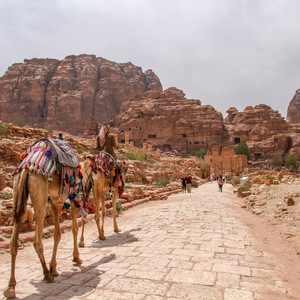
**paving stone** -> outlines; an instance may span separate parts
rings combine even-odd
[[[225,262],[223,264],[221,263],[214,264],[211,271],[218,272],[233,274],[250,276],[251,274],[250,268],[242,266],[237,266],[229,264]]]
[[[196,284],[180,283],[174,283],[171,287],[167,294],[168,300],[170,296],[175,298],[173,299],[182,299],[213,300],[223,300],[223,292],[220,288],[201,285]]]
[[[224,300],[254,300],[254,293],[250,291],[247,291],[235,289],[226,288],[225,291],[224,296]]]
[[[184,270],[172,269],[168,274],[165,279],[167,281],[173,282],[190,283],[206,285],[210,286],[214,285],[216,277],[216,273],[207,271],[202,271],[204,272],[198,271]]]
[[[16,271],[17,284],[16,289],[18,298],[32,300],[67,300],[122,299],[165,300],[191,299],[228,300],[249,299],[266,300],[271,299],[290,300],[300,298],[290,290],[281,270],[283,266],[277,265],[270,254],[254,247],[256,240],[247,226],[241,222],[231,207],[234,195],[230,190],[230,185],[226,186],[227,193],[218,193],[216,186],[208,184],[195,189],[190,195],[180,194],[171,196],[168,200],[155,203],[142,204],[122,213],[117,220],[121,233],[113,233],[112,218],[106,218],[105,223],[106,240],[102,241],[98,239],[98,233],[94,220],[86,225],[85,248],[79,248],[80,256],[83,261],[81,265],[72,263],[73,244],[71,231],[67,230],[62,237],[57,256],[57,269],[60,274],[52,284],[42,282],[43,272],[37,255],[31,244],[18,252]],[[3,291],[7,285],[10,273],[10,253],[0,253],[0,287]],[[53,245],[53,239],[43,239],[46,262],[50,262]]]

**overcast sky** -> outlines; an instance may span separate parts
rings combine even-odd
[[[71,54],[93,54],[120,63],[129,61],[144,70],[152,69],[160,79],[164,89],[175,87],[182,90],[188,99],[199,99],[204,104],[209,104],[226,116],[226,110],[231,107],[235,107],[241,112],[246,106],[264,103],[277,110],[285,117],[288,105],[300,85],[300,0],[295,0],[0,0],[0,77],[13,64],[33,57],[62,59]]]

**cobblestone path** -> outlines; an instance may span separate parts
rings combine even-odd
[[[238,219],[237,212],[229,204],[234,197],[231,185],[225,184],[223,193],[218,193],[216,183],[209,183],[192,190],[192,194],[179,194],[171,196],[165,201],[152,202],[135,207],[122,213],[118,220],[121,233],[113,233],[111,218],[107,218],[105,226],[107,240],[99,241],[95,223],[91,222],[87,225],[85,237],[86,247],[80,249],[82,265],[73,265],[72,260],[72,232],[63,233],[58,252],[58,269],[60,276],[56,277],[54,283],[44,283],[40,263],[32,245],[27,246],[18,252],[16,275],[17,282],[16,291],[18,299],[34,300],[39,299],[55,300],[66,299],[84,299],[88,300],[99,299],[210,299],[241,300],[264,299],[299,299],[300,295],[293,294],[283,279],[281,270],[269,254],[255,248],[255,238],[248,227]],[[10,255],[7,253],[0,256],[1,261],[0,268],[1,275],[0,284],[2,291],[7,287],[10,269]],[[52,239],[44,239],[44,245],[47,263],[51,260]]]

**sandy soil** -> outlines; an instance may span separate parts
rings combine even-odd
[[[239,213],[239,218],[252,229],[253,234],[257,239],[257,243],[258,247],[269,253],[274,259],[277,265],[284,265],[285,273],[284,275],[286,280],[292,288],[300,292],[300,288],[299,284],[300,280],[300,180],[298,178],[293,182],[280,183],[279,185],[260,185],[254,184],[251,188],[251,195],[246,198],[235,197],[233,205]],[[291,196],[294,201],[294,206],[287,206],[286,200]]]

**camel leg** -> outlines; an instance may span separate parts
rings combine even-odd
[[[40,213],[42,216],[37,220],[36,221],[36,229],[35,234],[34,247],[38,255],[42,265],[44,276],[44,280],[47,282],[53,282],[54,280],[49,271],[44,257],[44,253],[42,239],[43,235],[44,215],[41,211],[37,212]],[[35,215],[37,215],[36,213],[35,211]]]
[[[48,282],[53,282],[54,278],[51,275],[46,263],[44,256],[43,244],[42,242],[44,222],[45,212],[45,208],[47,204],[48,194],[48,184],[43,177],[37,175],[32,178],[30,176],[29,179],[28,184],[32,202],[34,208],[34,212],[36,220],[36,227],[35,234],[34,247],[37,253],[42,265],[44,276],[44,280]],[[38,185],[38,190],[37,188]]]
[[[101,195],[100,202],[101,200],[101,224],[99,232],[99,237],[101,240],[105,240],[106,238],[104,234],[104,221],[106,213],[105,202],[105,196],[103,192]],[[99,209],[98,211],[98,216],[99,214]]]
[[[85,247],[84,240],[84,229],[86,222],[84,218],[81,218],[82,222],[82,228],[80,241],[78,245],[80,247]]]
[[[58,276],[59,274],[56,269],[57,264],[56,259],[58,245],[61,239],[61,232],[59,222],[59,209],[56,205],[52,204],[51,206],[53,214],[54,220],[54,227],[55,225],[54,234],[54,243],[52,257],[50,264],[50,274],[53,276]]]
[[[73,262],[75,262],[81,264],[82,262],[82,261],[79,256],[78,244],[77,243],[78,229],[78,225],[77,218],[78,208],[72,203],[71,207],[72,225],[72,229],[74,245],[73,252]]]
[[[116,208],[116,204],[118,197],[118,192],[114,191],[113,195],[112,206],[113,223],[114,225],[114,232],[119,232],[121,231],[118,227],[117,223],[116,218],[118,215]]]
[[[19,229],[22,222],[20,220],[19,222],[15,222],[12,237],[10,243],[11,263],[11,274],[8,286],[4,292],[4,296],[9,299],[14,298],[16,297],[15,290],[16,283],[15,274],[15,268],[16,258],[18,250],[18,243]]]

